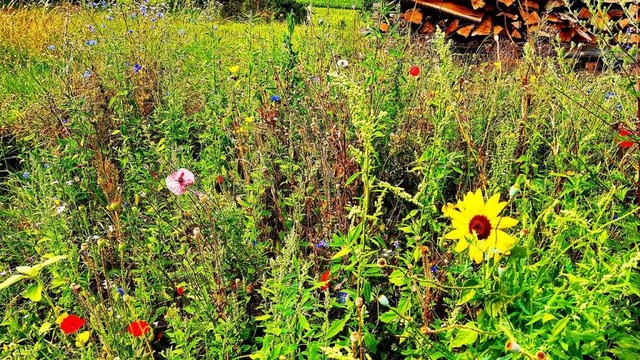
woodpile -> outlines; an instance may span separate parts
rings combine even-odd
[[[612,42],[627,44],[640,42],[640,35],[637,31],[640,20],[640,0],[421,0],[402,0],[400,18],[407,22],[421,34],[430,34],[439,26],[447,36],[463,42],[483,39],[495,35],[515,41],[523,41],[530,36],[553,38],[564,43],[595,43],[597,39],[595,34],[608,34]]]

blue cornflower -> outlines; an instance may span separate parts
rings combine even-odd
[[[281,101],[281,97],[278,95],[272,95],[270,99],[271,99],[271,101],[275,102],[279,102]]]
[[[133,30],[131,29],[130,29],[126,32],[130,35],[133,34]]]
[[[69,119],[63,119],[62,122],[63,124],[67,124],[69,121]],[[87,76],[87,77],[90,76],[90,70],[89,72],[88,69],[85,73],[86,76],[87,72],[89,73]],[[84,75],[83,76],[84,78]]]
[[[154,18],[153,16],[150,20],[151,22],[155,22],[156,20],[155,16]]]
[[[615,96],[617,95],[615,94],[617,93],[610,91],[606,93],[604,98],[605,100],[609,100]]]
[[[24,179],[28,179],[30,174],[29,171],[25,171],[22,175],[22,176]]]
[[[82,76],[85,79],[89,78],[92,74],[90,70],[86,70]]]
[[[328,245],[327,243],[324,239],[322,240],[314,246],[316,247],[314,248],[320,249],[328,247]]]
[[[156,15],[156,17],[162,19],[164,16],[165,15],[161,12],[158,12]]]
[[[342,291],[337,294],[338,298],[338,302],[342,304],[344,304],[345,303],[348,296],[349,295],[345,292]]]
[[[51,51],[55,50],[55,46],[52,44],[48,46],[47,49]]]
[[[119,287],[117,290],[120,295],[123,296],[125,295],[125,293],[124,289]]]
[[[91,32],[95,32],[95,28],[91,25],[88,25],[88,30]]]
[[[257,244],[257,240],[253,240],[252,243],[253,246],[257,246],[258,242]]]
[[[140,12],[141,12],[143,16],[147,14],[147,7],[143,5],[143,6],[140,7]]]
[[[438,266],[433,265],[430,269],[433,275],[437,275],[438,270],[437,267]]]
[[[613,220],[617,220],[619,216],[616,214],[614,214],[613,219]]]
[[[51,166],[47,163],[45,163],[44,166],[45,169],[49,169],[50,167]]]
[[[85,43],[87,46],[95,46],[97,43],[97,41],[93,39],[89,39],[91,40],[86,40]]]
[[[138,74],[142,68],[142,65],[141,65],[137,63],[135,65],[134,63],[133,69],[135,74]]]

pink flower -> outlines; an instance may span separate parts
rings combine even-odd
[[[175,172],[170,175],[166,178],[166,184],[169,190],[173,193],[177,195],[182,195],[187,191],[186,188],[188,186],[194,184],[195,180],[194,174],[188,170],[183,168],[180,168]]]

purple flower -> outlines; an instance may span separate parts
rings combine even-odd
[[[142,65],[141,65],[137,63],[135,65],[134,63],[133,69],[135,74],[138,74],[142,68]]]
[[[44,166],[45,169],[49,169],[50,167],[51,166],[47,163],[45,163]]]
[[[109,21],[113,21],[114,19],[112,16],[108,15],[107,14],[106,20]]]
[[[118,288],[117,290],[120,295],[123,296],[125,295],[125,292],[123,288],[119,287]]]
[[[55,46],[52,44],[50,45],[46,48],[50,51],[51,51],[55,50]]]
[[[348,296],[349,295],[345,292],[342,291],[337,294],[338,298],[338,302],[342,304],[344,304],[345,303]]]
[[[314,248],[320,249],[325,248],[329,247],[328,246],[327,242],[324,239],[322,240],[314,246],[316,247]]]
[[[91,25],[88,25],[88,30],[91,32],[95,32],[95,28]]]
[[[437,275],[438,270],[436,266],[434,264],[430,269],[433,275]]]
[[[140,12],[141,12],[143,16],[147,14],[147,7],[143,5],[143,6],[140,7]]]
[[[162,19],[164,16],[165,15],[161,12],[158,12],[156,15],[156,17]]]
[[[97,43],[97,41],[93,39],[90,39],[85,41],[85,45],[90,46],[95,46]]]
[[[22,175],[22,176],[24,179],[28,179],[30,174],[29,171],[25,171]]]
[[[610,91],[606,93],[604,98],[605,100],[609,100],[615,96],[617,95],[615,94],[617,93]]]
[[[619,112],[623,110],[623,107],[621,103],[619,103],[615,105],[615,109]]]
[[[86,70],[82,76],[85,79],[89,78],[92,74],[90,70]]]
[[[126,32],[130,35],[133,34],[133,30],[130,29]]]
[[[275,102],[279,102],[281,101],[281,97],[278,95],[274,95],[276,94],[272,95],[270,99],[271,99],[271,101]]]

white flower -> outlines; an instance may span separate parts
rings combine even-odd
[[[65,205],[61,205],[56,208],[56,215],[60,215],[61,214],[66,210],[66,206]]]
[[[344,68],[347,68],[349,66],[349,62],[345,59],[341,59],[337,61],[338,68],[339,67]]]

